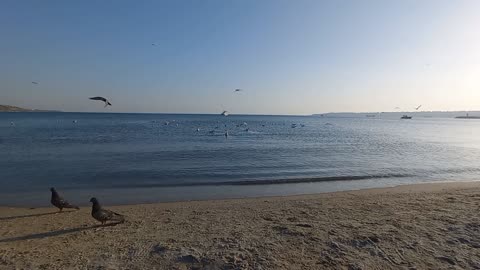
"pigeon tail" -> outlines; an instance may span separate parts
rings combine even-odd
[[[114,212],[114,214],[113,212],[114,216],[112,218],[113,221],[117,221],[117,222],[121,223],[125,222],[125,218],[124,216]]]
[[[70,204],[68,204],[63,207],[65,208],[70,208],[78,210],[80,210],[80,208],[78,206]]]

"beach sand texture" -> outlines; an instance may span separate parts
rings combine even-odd
[[[56,208],[41,208],[33,209],[0,207],[0,269],[480,269],[480,182],[463,183],[410,185],[393,188],[286,197],[170,203],[105,207],[125,215],[128,219],[124,224],[102,227],[90,217],[90,207],[84,207],[80,210],[55,214]]]

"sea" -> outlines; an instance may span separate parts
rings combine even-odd
[[[361,114],[357,117],[335,117],[327,115],[301,116],[211,115],[165,114],[79,113],[42,112],[0,113],[0,205],[33,207],[49,205],[50,187],[54,187],[74,204],[88,205],[90,197],[96,197],[105,204],[126,204],[307,194],[384,187],[427,182],[472,181],[480,179],[480,120],[433,117],[415,117],[409,120],[402,120],[398,117],[367,117]]]

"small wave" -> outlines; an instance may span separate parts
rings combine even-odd
[[[376,179],[399,178],[412,177],[415,175],[407,174],[385,174],[383,175],[362,175],[340,176],[319,177],[303,178],[270,179],[254,180],[227,181],[215,182],[198,182],[176,183],[151,183],[141,184],[143,183],[136,184],[114,185],[112,186],[116,188],[139,188],[162,187],[184,187],[207,186],[237,186],[260,185],[294,184],[299,183],[331,182],[334,181],[344,181],[367,180]]]

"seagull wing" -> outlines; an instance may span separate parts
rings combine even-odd
[[[96,97],[90,97],[89,99],[93,100],[97,100],[107,102],[107,99],[103,97],[98,96]]]

